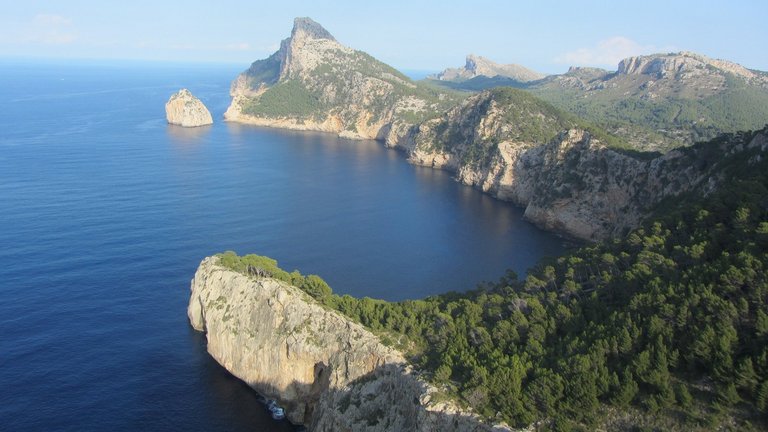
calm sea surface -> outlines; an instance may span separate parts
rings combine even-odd
[[[164,104],[171,93],[185,86],[206,103],[218,121],[227,107],[229,82],[247,65],[215,66],[121,63],[103,64],[0,61],[0,352],[0,429],[5,431],[164,430],[209,431],[291,430],[287,422],[273,422],[248,388],[223,370],[206,353],[204,336],[190,329],[186,316],[189,282],[202,257],[227,250],[273,256],[286,269],[319,274],[339,293],[397,300],[472,288],[482,280],[496,280],[509,267],[521,274],[542,256],[561,253],[563,242],[523,221],[521,211],[454,182],[447,173],[409,166],[401,155],[373,141],[351,141],[324,134],[287,132],[218,122],[212,126],[190,130],[165,125]]]

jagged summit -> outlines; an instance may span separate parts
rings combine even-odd
[[[521,82],[526,82],[533,81],[544,78],[544,75],[516,64],[498,64],[484,57],[472,54],[468,54],[466,58],[465,66],[462,68],[449,68],[431,78],[446,81],[462,81],[469,80],[476,77],[484,77],[491,78],[499,76],[512,79]]]
[[[307,37],[315,39],[327,39],[333,41],[337,40],[321,25],[308,17],[298,17],[294,19],[294,26],[291,35],[292,38],[296,37],[299,33],[303,33]]]

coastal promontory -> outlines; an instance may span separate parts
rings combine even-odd
[[[188,316],[194,329],[206,333],[208,352],[225,368],[265,396],[276,399],[285,409],[288,419],[294,423],[307,425],[312,431],[455,431],[464,430],[479,431],[506,430],[502,426],[494,428],[447,399],[436,396],[436,389],[418,376],[399,351],[383,344],[376,335],[343,315],[320,304],[301,289],[275,277],[276,263],[270,259],[271,265],[249,266],[244,273],[222,265],[226,255],[204,258],[192,280]],[[318,286],[315,277],[308,276],[309,285]]]
[[[182,88],[176,93],[171,96],[165,106],[167,122],[170,124],[177,125],[184,127],[195,127],[209,125],[213,123],[212,117],[207,107],[186,88]]]

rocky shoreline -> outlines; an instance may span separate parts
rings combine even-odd
[[[206,334],[208,351],[214,359],[234,375],[265,396],[278,400],[292,423],[305,425],[314,431],[383,431],[398,430],[421,431],[509,431],[504,425],[489,425],[470,412],[461,408],[449,399],[438,397],[439,391],[421,378],[398,351],[382,344],[377,336],[338,313],[323,307],[298,288],[269,277],[247,276],[219,265],[216,256],[203,259],[192,280],[188,316],[193,327]]]

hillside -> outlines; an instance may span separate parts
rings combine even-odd
[[[496,88],[471,96],[439,118],[422,123],[409,138],[408,153],[409,161],[415,164],[452,171],[459,181],[478,188],[499,199],[511,201],[524,208],[526,218],[543,228],[570,237],[591,241],[620,236],[637,227],[665,200],[695,190],[704,195],[723,182],[722,165],[716,160],[701,162],[703,155],[696,151],[673,150],[665,154],[636,151],[598,127],[586,123],[521,90],[509,88]],[[725,153],[743,151],[724,147],[717,150]]]
[[[633,147],[641,150],[666,151],[682,144],[689,145],[695,142],[710,139],[721,133],[760,128],[768,121],[768,75],[731,62],[713,59],[696,53],[682,52],[633,57],[622,60],[614,72],[593,68],[572,68],[564,75],[555,75],[530,83],[523,83],[501,77],[477,76],[468,80],[456,80],[449,82],[432,81],[450,88],[476,91],[496,86],[508,86],[524,88],[557,107],[593,123],[622,138]]]
[[[720,133],[759,128],[768,121],[768,78],[765,74],[749,70],[739,65],[687,52],[626,58],[621,61],[616,72],[588,73],[574,68],[564,75],[551,77],[531,89],[536,95],[568,111],[599,124],[608,130],[624,137],[638,148],[666,150],[680,142],[688,144],[712,138]]]
[[[333,132],[347,137],[385,139],[392,129],[404,128],[439,114],[459,100],[459,94],[415,83],[398,71],[365,53],[343,46],[322,26],[308,18],[296,18],[290,37],[282,41],[280,49],[267,59],[256,61],[233,82],[231,92],[233,100],[224,117],[228,120],[276,127]]]
[[[520,282],[514,274],[469,293],[452,293],[420,300],[395,303],[333,295],[330,289],[306,289],[317,301],[354,319],[408,353],[409,360],[428,373],[433,384],[462,399],[476,412],[518,427],[534,427],[538,430],[660,430],[683,431],[728,430],[765,431],[768,411],[768,272],[768,128],[758,132],[726,136],[682,151],[694,155],[694,164],[720,163],[723,181],[718,188],[705,195],[693,192],[684,199],[671,200],[642,227],[617,240],[583,248],[539,266]],[[222,257],[226,266],[243,272],[249,262],[265,262],[261,257],[237,257],[231,254]]]

